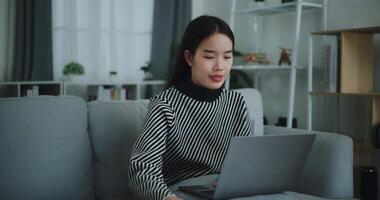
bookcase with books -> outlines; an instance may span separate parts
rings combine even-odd
[[[150,81],[116,82],[77,82],[55,81],[36,81],[14,82],[0,82],[0,98],[11,97],[24,97],[28,96],[51,95],[55,96],[62,95],[69,95],[82,97],[85,101],[102,100],[131,100],[148,99],[165,88],[166,81],[158,80],[148,80]]]
[[[131,100],[148,99],[160,91],[165,87],[166,81],[158,80],[150,80],[152,81],[128,82],[96,82],[92,83],[84,82],[83,83],[79,82],[78,83],[72,82],[68,82],[64,84],[63,94],[68,95],[72,95],[82,97],[85,101],[104,100]]]
[[[375,158],[380,155],[379,137],[380,117],[380,91],[374,91],[374,34],[380,34],[380,26],[374,27],[357,28],[340,30],[331,30],[315,32],[311,33],[309,39],[308,89],[308,129],[312,131],[313,113],[313,100],[320,99],[333,98],[337,100],[338,104],[334,105],[338,110],[337,115],[339,124],[338,127],[346,126],[350,126],[350,123],[358,124],[359,130],[352,135],[348,135],[353,139],[354,145],[354,172],[355,194],[360,193],[360,168],[367,166],[373,166]],[[317,86],[318,84],[313,83],[313,74],[318,70],[315,64],[320,60],[314,60],[314,57],[322,58],[320,70],[324,71],[324,87]],[[312,43],[321,38],[322,44],[322,56],[318,57],[315,51],[320,44]],[[338,103],[344,101],[360,103],[342,106]],[[338,128],[337,132],[345,133],[348,130],[342,130]],[[354,120],[347,120],[349,115],[353,115]],[[319,117],[330,117],[325,114]]]
[[[339,85],[338,66],[340,63],[338,57],[340,54],[338,46],[340,45],[340,41],[339,37],[335,36],[325,36],[324,41],[324,47],[323,45],[324,53],[323,52],[324,60],[324,67],[325,73],[324,71],[325,83],[325,92],[330,92],[335,93],[338,91]]]
[[[0,97],[22,97],[29,96],[48,95],[52,95],[56,96],[62,94],[62,82],[58,81],[26,81],[24,82],[0,82]]]
[[[289,71],[288,101],[287,102],[282,99],[276,103],[280,105],[287,104],[287,119],[293,119],[295,108],[294,104],[296,100],[295,96],[296,92],[297,72],[300,69],[305,69],[305,66],[300,65],[298,57],[301,49],[300,46],[304,24],[304,18],[307,17],[306,13],[316,11],[320,12],[321,29],[326,27],[327,11],[327,0],[313,0],[271,1],[253,1],[247,0],[243,1],[231,0],[230,11],[230,18],[229,22],[232,30],[239,30],[240,27],[243,31],[236,31],[241,33],[244,38],[248,34],[251,38],[253,42],[253,46],[249,48],[253,51],[257,62],[252,62],[235,64],[231,69],[233,73],[244,71],[254,76],[254,87],[259,89],[259,73],[255,72],[264,72],[267,74],[283,73]],[[290,38],[281,36],[286,34],[282,34],[283,30],[275,29],[274,31],[281,33],[275,36],[281,38],[272,44],[272,41],[268,42],[265,38],[272,38],[267,35],[262,33],[269,30],[273,32],[273,30],[267,28],[264,22],[276,16],[287,19],[287,25],[286,30],[290,30]],[[274,63],[270,63],[269,60],[274,61],[275,54],[272,50],[284,45],[286,45],[291,48],[291,62],[286,65],[281,65],[282,62]],[[287,120],[287,128],[293,127],[292,120]],[[230,86],[230,79],[227,79],[226,86],[228,89]],[[252,33],[247,32],[250,28],[246,28],[251,26]],[[286,44],[288,40],[291,44]],[[269,61],[266,57],[268,53]]]

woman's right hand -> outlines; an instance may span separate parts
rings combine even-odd
[[[183,200],[181,198],[177,198],[179,197],[172,195],[174,196],[170,196],[166,198],[164,199],[166,200]]]

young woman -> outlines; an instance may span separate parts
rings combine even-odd
[[[247,136],[251,130],[244,98],[238,93],[224,89],[224,83],[230,71],[233,59],[234,39],[232,31],[224,21],[212,16],[201,16],[190,22],[184,34],[177,60],[174,76],[167,89],[151,99],[146,119],[141,132],[134,146],[130,162],[130,186],[137,195],[144,199],[153,199],[164,200],[179,199],[167,186],[188,178],[219,173],[231,138],[235,136]]]

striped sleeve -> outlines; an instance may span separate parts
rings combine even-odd
[[[163,177],[162,170],[162,157],[166,148],[166,141],[168,132],[173,119],[172,111],[167,103],[161,100],[152,100],[150,103],[148,113],[141,132],[133,148],[130,163],[129,175],[130,187],[137,195],[144,199],[157,199],[161,200],[168,196],[174,194],[170,191],[169,191]]]
[[[250,126],[252,126],[249,114],[248,113],[248,108],[246,104],[246,102],[242,94],[241,94],[237,92],[233,92],[236,97],[230,102],[232,102],[236,105],[235,110],[236,108],[236,112],[231,116],[236,116],[236,119],[234,120],[236,123],[232,125],[234,132],[234,136],[246,136],[250,135],[252,127]]]
[[[243,119],[243,131],[242,131],[244,136],[247,136],[251,134],[254,135],[254,132],[250,130],[254,128],[254,127],[251,126],[255,123],[252,118],[251,120],[250,117],[248,113],[248,108],[245,100],[243,96],[241,96],[243,105],[242,111]],[[251,122],[252,119],[253,124]]]

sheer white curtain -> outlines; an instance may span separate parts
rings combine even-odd
[[[138,81],[143,79],[143,73],[139,68],[150,60],[154,0],[52,0],[53,18],[53,58],[54,80],[61,80],[64,78],[62,72],[64,65],[71,61],[75,61],[81,63],[85,69],[85,78],[89,81],[107,81],[110,70],[117,70],[120,81]]]

